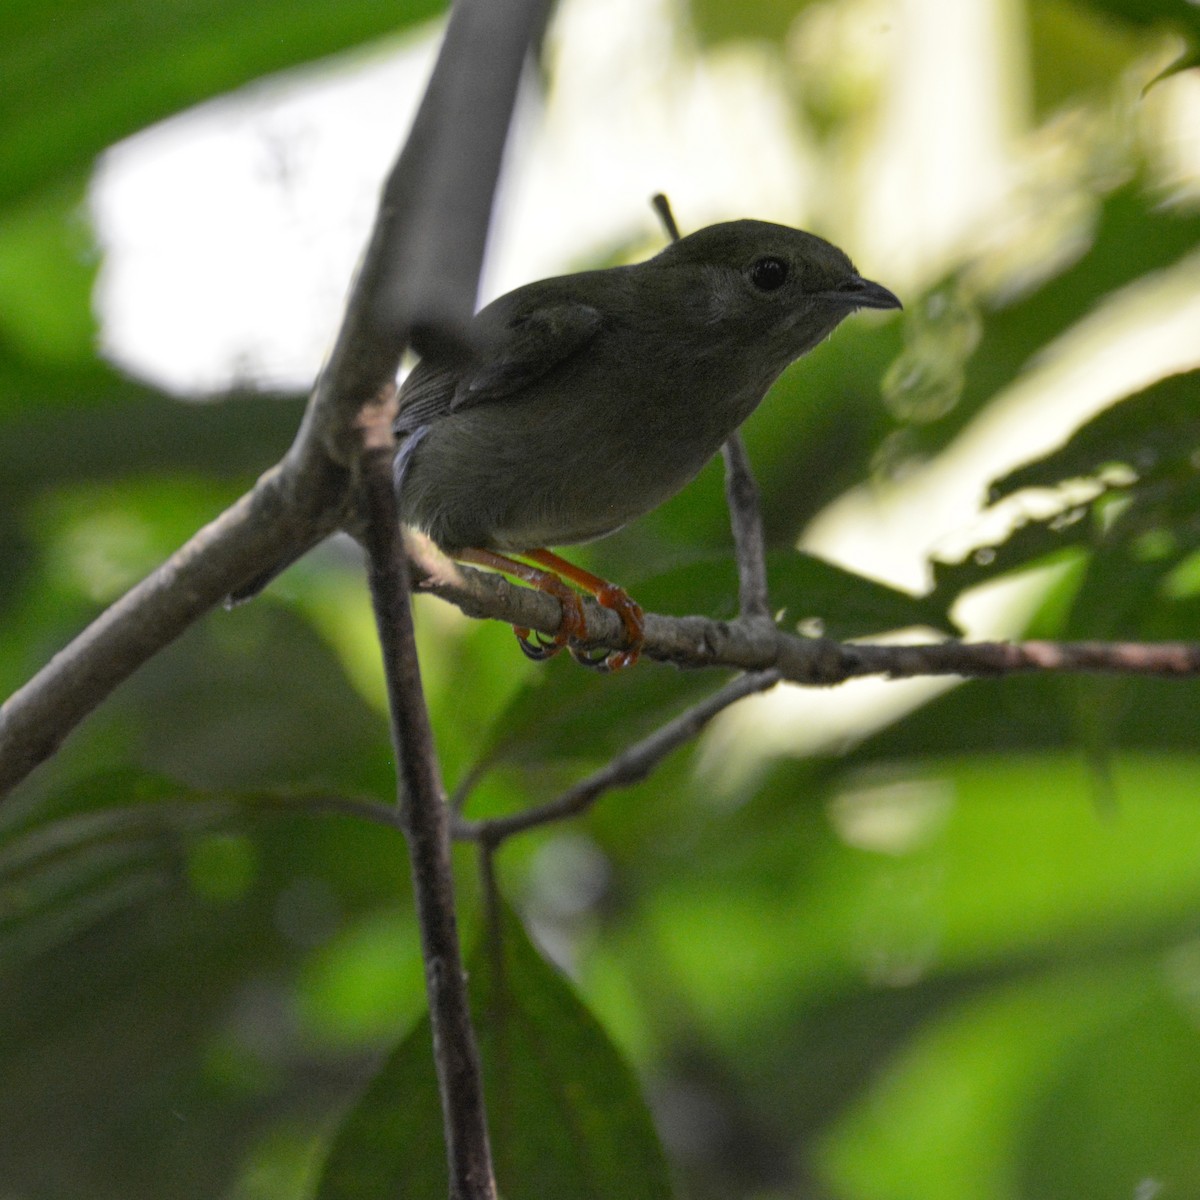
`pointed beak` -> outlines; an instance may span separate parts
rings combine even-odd
[[[833,295],[845,303],[857,309],[867,308],[882,309],[902,309],[902,303],[896,295],[881,284],[855,275],[846,281]]]

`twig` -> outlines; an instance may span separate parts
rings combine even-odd
[[[456,922],[448,813],[420,676],[410,602],[409,580],[392,481],[394,388],[388,388],[386,401],[364,410],[362,471],[371,594],[382,648],[397,765],[400,802],[411,861],[451,1179],[451,1196],[457,1200],[495,1200],[495,1193],[479,1059],[470,1017],[466,980]]]
[[[677,224],[668,198],[665,193],[655,193],[651,200],[651,204],[663,225],[668,237],[672,242],[680,240],[680,231]]]
[[[759,493],[740,432],[734,432],[722,448],[725,470],[725,487],[731,522],[739,580],[739,615],[744,620],[770,620],[770,615],[765,547],[759,500]]]
[[[646,778],[665,757],[684,743],[695,738],[712,719],[729,706],[748,695],[768,690],[780,681],[779,672],[768,671],[740,676],[640,741],[629,747],[588,778],[576,784],[551,802],[508,816],[477,821],[457,820],[454,830],[455,839],[481,842],[486,849],[494,848],[508,837],[535,827],[581,814],[588,809],[607,791],[632,785]]]

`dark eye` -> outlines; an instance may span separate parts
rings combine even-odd
[[[783,285],[788,276],[788,266],[786,262],[778,258],[772,257],[765,257],[755,261],[750,270],[750,279],[753,285],[760,291],[769,292],[776,290]]]

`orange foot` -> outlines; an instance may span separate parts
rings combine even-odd
[[[580,568],[545,549],[533,549],[521,552],[523,556],[543,565],[539,568],[489,550],[470,548],[454,555],[462,561],[510,574],[558,598],[562,606],[562,619],[554,637],[548,640],[538,633],[531,642],[529,629],[513,626],[523,652],[530,658],[542,660],[554,657],[565,645],[578,663],[608,672],[624,669],[638,662],[644,642],[644,621],[642,609],[624,590]],[[580,596],[563,581],[564,577],[595,597],[600,604],[616,612],[621,619],[628,644],[622,651],[605,652],[593,658],[572,644],[586,635],[586,624]]]

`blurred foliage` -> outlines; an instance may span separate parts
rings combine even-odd
[[[502,927],[483,942],[470,968],[473,1010],[486,1077],[492,1152],[508,1200],[535,1200],[550,1195],[566,1200],[625,1195],[664,1200],[671,1195],[666,1163],[632,1071],[564,979],[542,959],[517,922],[506,914]],[[433,1067],[430,1023],[427,1016],[404,1038],[343,1122],[321,1174],[317,1200],[369,1200],[383,1196],[440,1196],[448,1187],[437,1082]]]
[[[836,753],[723,763],[738,733],[671,757],[653,777],[572,825],[513,839],[499,859],[503,887],[540,945],[571,970],[570,986],[508,915],[501,964],[484,934],[472,853],[458,863],[502,1189],[509,1195],[681,1195],[696,1200],[1039,1200],[1050,1195],[1143,1200],[1199,1195],[1200,1063],[1200,682],[1028,677],[962,684],[848,733]],[[0,812],[0,1195],[38,1200],[426,1196],[445,1190],[417,937],[401,836],[355,804],[392,802],[395,787],[370,615],[356,566],[336,543],[304,561],[257,603],[210,617],[128,682]],[[1144,380],[1038,458],[978,487],[1016,522],[957,563],[932,563],[932,588],[919,598],[793,549],[799,532],[846,492],[934,465],[1094,315],[1161,273],[1196,263],[1200,215],[1164,201],[1151,154],[1103,129],[1101,153],[1062,172],[1029,238],[1038,248],[1005,273],[972,256],[910,299],[904,320],[859,318],[785,377],[745,431],[764,497],[774,601],[785,627],[862,637],[910,627],[953,630],[958,601],[1001,578],[1037,586],[1029,634],[1057,638],[1198,639],[1200,617],[1200,374],[1177,367]],[[426,18],[439,5],[30,4],[0,15],[0,151],[0,686],[11,692],[145,570],[213,516],[289,445],[303,398],[246,392],[185,402],[122,375],[97,357],[91,295],[98,257],[80,207],[85,177],[104,146],[188,104]],[[719,685],[713,676],[646,666],[616,678],[520,659],[505,628],[467,621],[422,598],[418,616],[428,693],[448,779],[468,785],[471,816],[505,812],[545,799]],[[1026,0],[1030,133],[1042,132],[1074,105],[1132,123],[1147,56],[1186,63],[1200,45],[1200,8],[1183,0]],[[586,554],[594,568],[631,583],[654,610],[730,617],[736,592],[719,464],[678,498]],[[705,48],[749,37],[787,57],[795,23],[849,3],[692,1],[690,26]],[[834,127],[873,120],[868,101],[823,105],[796,87],[796,115],[820,145]]]

